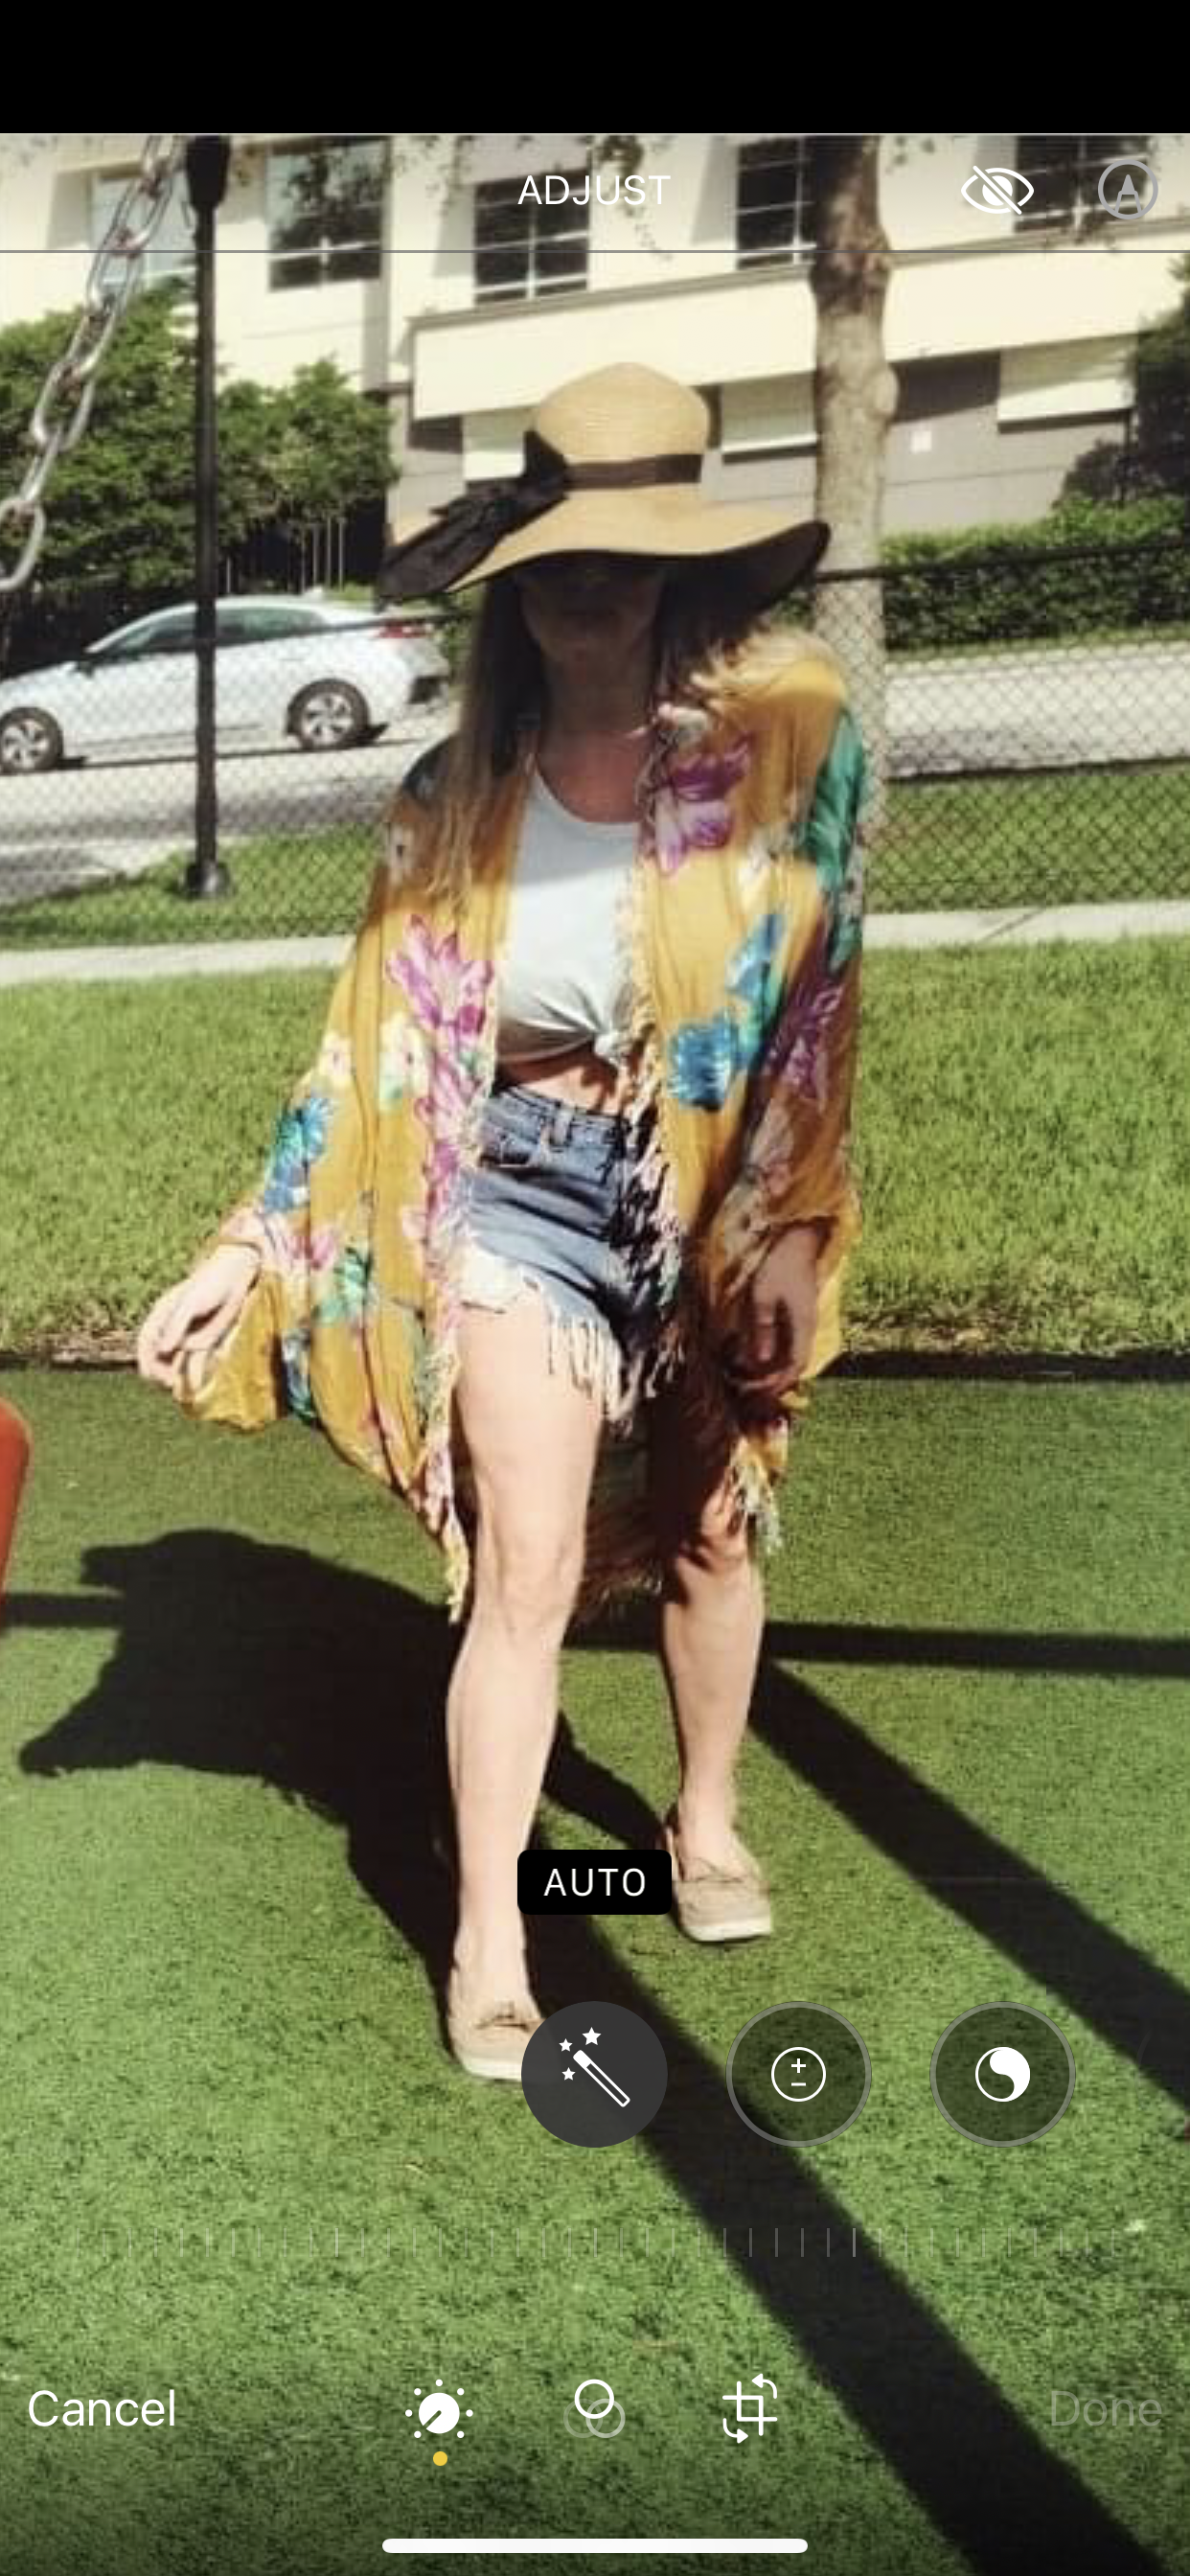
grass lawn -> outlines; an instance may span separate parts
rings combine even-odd
[[[431,1548],[396,1508],[296,1423],[258,1440],[196,1429],[127,1375],[7,1372],[1,1384],[33,1424],[37,1450],[0,1645],[0,2018],[5,2229],[0,2496],[6,2562],[26,2576],[193,2576],[329,2576],[378,2563],[388,2533],[768,2534],[808,2538],[809,2566],[867,2576],[996,2576],[1008,2567],[1184,2571],[1190,2255],[1185,2226],[1190,2045],[1186,1965],[1185,1472],[1190,1390],[1178,1386],[824,1383],[798,1445],[743,1782],[741,1826],[772,1869],[774,1940],[708,1953],[659,1918],[539,1924],[541,1999],[627,2003],[663,2040],[670,2086],[652,2127],[603,2156],[563,2147],[535,2125],[516,2088],[479,2087],[444,2055],[434,1995],[450,1921],[441,1843],[440,1707],[448,1643]],[[673,1786],[662,1686],[643,1617],[569,1647],[544,1829],[558,1848],[640,1844]],[[869,2103],[845,2135],[801,2152],[761,2142],[734,2117],[722,2077],[732,2038],[766,2004],[825,2002],[859,2027],[874,2066]],[[1076,2058],[1074,2102],[1046,2138],[1008,2153],[965,2141],[939,2118],[927,2080],[934,2041],[965,2008],[1011,1998],[1052,2015]],[[31,2392],[161,2395],[174,2388],[176,2431],[33,2432]],[[441,2471],[405,2414],[440,2376],[475,2412]],[[1052,2389],[1159,2401],[1157,2423],[1054,2430]],[[580,2378],[612,2382],[627,2419],[615,2445],[571,2442],[562,2415]],[[761,2371],[777,2386],[768,2438],[726,2444],[723,2392]]]
[[[901,784],[890,792],[888,826],[870,860],[868,899],[871,911],[1048,905],[1070,902],[1176,896],[1190,894],[1190,767],[1168,765],[1123,773],[1087,771],[1074,776]]]
[[[867,1222],[849,1293],[853,1343],[1090,1351],[1190,1344],[1190,942],[1176,940],[984,953],[873,954],[868,963],[856,1141]],[[49,985],[6,991],[0,1021],[0,1112],[5,1184],[0,1200],[0,1349],[40,1349],[129,1330],[238,1197],[255,1184],[285,1092],[315,1049],[329,982],[321,972],[106,985]]]
[[[1063,777],[901,783],[890,789],[888,824],[869,860],[868,897],[872,911],[1050,903],[1190,894],[1190,767],[1166,766],[1117,774],[1101,770]],[[358,918],[377,852],[376,838],[365,829],[309,834],[279,833],[226,848],[235,893],[228,900],[197,904],[183,900],[178,892],[187,860],[176,853],[131,882],[0,907],[0,948],[346,933]]]

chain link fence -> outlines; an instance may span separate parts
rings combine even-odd
[[[825,574],[818,581],[812,617],[841,657],[877,777],[869,820],[869,903],[876,910],[1025,907],[1190,895],[1190,545],[1179,535],[1144,544],[1020,548],[1017,530],[995,551],[887,564],[876,574]]]
[[[228,596],[220,603],[217,663],[221,845],[232,886],[220,900],[188,900],[183,885],[193,843],[195,674],[192,609],[170,606],[112,636],[103,601],[42,592],[20,603],[0,684],[0,945],[7,948],[346,933],[357,922],[394,785],[419,750],[452,728],[459,623],[297,595]],[[874,910],[925,910],[1190,895],[1190,548],[1177,538],[1156,545],[1078,548],[886,565],[877,572],[824,576],[789,613],[819,626],[842,656],[877,774],[869,825],[869,899]]]

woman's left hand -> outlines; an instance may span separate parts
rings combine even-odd
[[[764,1420],[780,1418],[780,1397],[803,1376],[811,1354],[816,1331],[818,1303],[817,1258],[825,1228],[814,1222],[790,1227],[771,1244],[748,1285],[739,1328],[722,1346],[721,1362],[742,1414]]]

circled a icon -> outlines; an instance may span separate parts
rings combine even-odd
[[[1098,185],[1099,202],[1113,219],[1123,221],[1141,219],[1152,211],[1158,197],[1158,181],[1149,163],[1132,156],[1123,156],[1107,164],[1102,171]],[[1148,184],[1148,192],[1142,204],[1133,174],[1142,171]],[[1122,170],[1127,174],[1112,195],[1107,186],[1113,172]]]
[[[801,2103],[811,2101],[825,2088],[827,2066],[821,2055],[807,2045],[784,2048],[773,2061],[770,2077],[774,2089],[787,2099]]]

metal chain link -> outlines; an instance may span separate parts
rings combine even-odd
[[[29,582],[46,535],[45,489],[59,458],[77,446],[90,417],[101,365],[116,327],[140,281],[145,258],[168,208],[189,135],[153,135],[147,137],[137,172],[121,196],[88,275],[81,313],[66,351],[51,366],[32,413],[27,439],[34,451],[19,487],[0,501],[0,545],[9,522],[24,534],[21,550],[11,571],[0,570],[0,599],[14,594]]]

